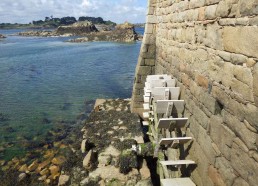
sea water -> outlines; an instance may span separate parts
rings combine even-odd
[[[12,35],[23,30],[0,30],[0,33],[7,35],[6,39],[0,41],[0,148],[5,147],[4,151],[0,152],[0,159],[17,155],[22,152],[18,145],[25,136],[29,137],[35,140],[46,133],[54,124],[60,121],[71,121],[76,120],[76,116],[83,110],[85,100],[88,101],[98,98],[127,98],[131,97],[135,69],[140,49],[141,42],[129,43],[101,42],[75,43],[64,42],[70,39],[69,37],[50,37],[46,38],[38,37],[23,37]],[[139,33],[143,34],[143,29],[138,29]]]

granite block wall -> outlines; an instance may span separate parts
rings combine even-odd
[[[191,147],[188,158],[196,161],[198,165],[191,176],[196,185],[231,185],[238,186],[250,185],[255,186],[258,182],[258,68],[258,0],[149,0],[146,30],[136,71],[132,100],[132,111],[140,113],[143,100],[142,96],[145,78],[149,74],[171,74],[177,81],[177,85],[181,87],[181,94],[180,99],[185,99],[185,116],[190,117],[186,130],[189,136],[193,136],[195,140]]]

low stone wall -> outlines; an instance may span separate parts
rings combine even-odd
[[[240,0],[154,0],[149,2],[149,10],[153,8],[153,27],[155,31],[151,37],[155,39],[154,71],[151,65],[152,70],[147,72],[142,76],[143,68],[150,68],[150,66],[144,67],[145,63],[142,63],[144,43],[143,43],[136,73],[133,98],[134,102],[132,110],[139,110],[142,94],[140,77],[144,77],[149,73],[162,74],[167,73],[174,77],[181,88],[181,96],[186,102],[185,116],[189,117],[189,123],[187,129],[188,135],[193,136],[195,140],[190,148],[189,157],[197,162],[198,166],[191,175],[194,182],[198,185],[256,185],[258,181],[258,155],[257,151],[258,145],[258,59],[258,0],[252,0],[248,1]],[[145,38],[148,37],[148,23]]]

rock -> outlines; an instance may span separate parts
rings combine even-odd
[[[49,178],[53,180],[55,180],[60,174],[59,170],[60,172],[60,168],[58,166],[54,165],[53,165],[50,167],[49,168],[51,175]]]
[[[85,37],[84,38],[80,38],[74,39],[69,40],[69,42],[79,42],[98,41],[105,41],[124,42],[133,42],[137,40],[138,40],[138,36],[137,33],[136,33],[133,25],[129,23],[127,23],[123,24],[117,25],[115,29],[111,31],[93,32],[89,34],[85,35]],[[98,107],[95,108],[98,110]]]
[[[58,186],[64,186],[69,185],[70,176],[66,175],[61,175],[59,178]]]
[[[45,175],[40,177],[37,179],[40,181],[45,181],[47,178],[47,176]]]
[[[19,182],[24,181],[22,180],[26,179],[27,175],[26,173],[21,173],[20,175],[19,173],[18,180]]]
[[[81,152],[84,153],[85,153],[87,149],[89,144],[88,145],[88,140],[86,139],[84,139],[81,144]]]
[[[110,154],[100,153],[98,157],[98,163],[99,161],[98,167],[101,167],[109,165],[111,163],[112,157]]]
[[[86,186],[89,182],[89,177],[88,177],[84,179],[80,182],[80,186]]]
[[[210,178],[213,182],[215,185],[226,186],[226,185],[223,180],[217,169],[215,168],[211,165],[210,165],[208,169],[208,174]]]
[[[141,169],[139,170],[141,175],[141,178],[144,180],[150,178],[151,175],[150,172],[149,168],[147,167],[147,163],[145,159],[144,158],[143,163]]]
[[[67,159],[63,156],[60,156],[53,158],[51,162],[56,165],[62,165],[66,160]]]
[[[142,180],[137,183],[136,186],[153,186],[151,179],[146,179],[148,180]]]
[[[258,56],[256,48],[258,48],[258,28],[256,27],[224,27],[223,32],[223,43],[226,51],[234,53],[238,53],[257,58]],[[252,33],[251,35],[248,33]]]
[[[37,169],[39,164],[38,165],[38,160],[35,160],[34,162],[29,165],[28,170],[29,171],[31,172]]]
[[[87,169],[90,169],[92,166],[92,164],[95,158],[94,155],[95,157],[93,150],[90,150],[85,157],[83,161],[83,167]]]
[[[43,169],[48,165],[51,163],[51,158],[47,159],[49,160],[46,160],[43,162],[39,164],[38,169],[39,171]]]
[[[45,176],[49,174],[49,172],[50,174],[49,169],[46,168],[44,169],[40,172],[40,175],[44,176],[45,174]]]
[[[28,166],[25,164],[21,166],[19,170],[19,172],[24,172],[28,171]]]

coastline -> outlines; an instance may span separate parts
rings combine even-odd
[[[60,126],[58,130],[51,132],[56,136],[56,140],[51,143],[43,144],[36,148],[24,157],[19,158],[15,157],[11,161],[5,162],[1,161],[1,178],[2,182],[0,185],[7,185],[15,180],[18,185],[36,185],[42,183],[50,185],[56,185],[67,180],[64,185],[71,184],[79,184],[83,185],[92,184],[105,184],[114,182],[124,184],[131,181],[135,186],[138,183],[147,183],[147,185],[152,185],[149,171],[146,160],[143,157],[139,162],[135,153],[130,150],[133,144],[140,144],[144,143],[142,129],[137,115],[130,113],[130,101],[121,99],[111,100],[101,100],[97,99],[94,108],[89,115],[83,111],[77,118],[76,125],[73,126],[65,125]],[[111,169],[114,174],[109,174]]]

